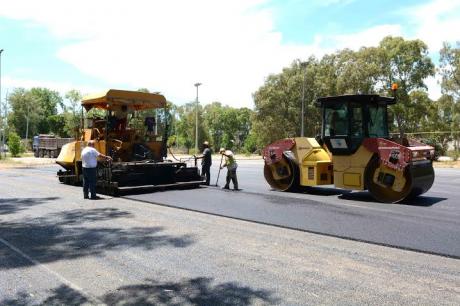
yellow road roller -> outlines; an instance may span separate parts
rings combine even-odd
[[[422,194],[430,189],[434,181],[434,172],[432,162],[434,155],[434,148],[412,140],[391,138],[389,134],[387,108],[396,102],[395,98],[376,95],[344,95],[338,96],[319,98],[317,104],[322,113],[322,125],[321,134],[314,138],[299,137],[279,140],[265,147],[262,152],[264,160],[264,177],[273,189],[281,191],[293,191],[302,186],[314,186],[334,184],[336,187],[351,190],[368,190],[374,199],[381,202],[396,203]]]

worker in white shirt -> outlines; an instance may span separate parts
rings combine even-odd
[[[112,160],[112,158],[101,153],[97,151],[94,147],[95,143],[94,140],[90,140],[87,147],[84,148],[81,153],[82,164],[83,176],[83,187],[84,199],[89,199],[89,192],[91,195],[91,199],[100,199],[96,194],[97,169],[98,156],[106,160]]]

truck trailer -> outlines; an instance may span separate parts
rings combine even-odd
[[[46,156],[50,158],[54,158],[58,157],[63,146],[68,143],[74,141],[74,138],[61,138],[51,134],[39,134],[41,135],[34,136],[32,145],[35,157],[41,158]]]

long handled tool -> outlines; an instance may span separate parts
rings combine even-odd
[[[223,159],[224,156],[222,154],[221,159],[221,161],[220,162],[218,174],[215,186],[217,187],[218,186],[218,182],[221,170]]]

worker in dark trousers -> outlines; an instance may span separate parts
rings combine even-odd
[[[83,188],[84,198],[87,199],[89,198],[89,192],[91,195],[91,199],[100,199],[96,194],[97,170],[97,161],[98,157],[100,157],[110,161],[112,158],[103,154],[99,152],[94,148],[95,144],[94,140],[90,140],[87,147],[84,148],[81,153],[82,164],[83,176]]]
[[[212,164],[211,151],[208,141],[204,141],[203,146],[203,151],[202,155],[195,157],[198,159],[202,159],[202,170],[201,175],[206,177],[206,185],[210,185],[210,168]]]
[[[238,166],[234,157],[234,156],[233,152],[229,150],[225,150],[225,148],[221,148],[219,151],[221,155],[225,156],[225,164],[221,166],[221,170],[222,169],[227,166],[227,170],[226,183],[223,189],[230,189],[229,187],[230,181],[232,181],[234,189],[234,190],[238,190],[238,183],[236,171]]]

